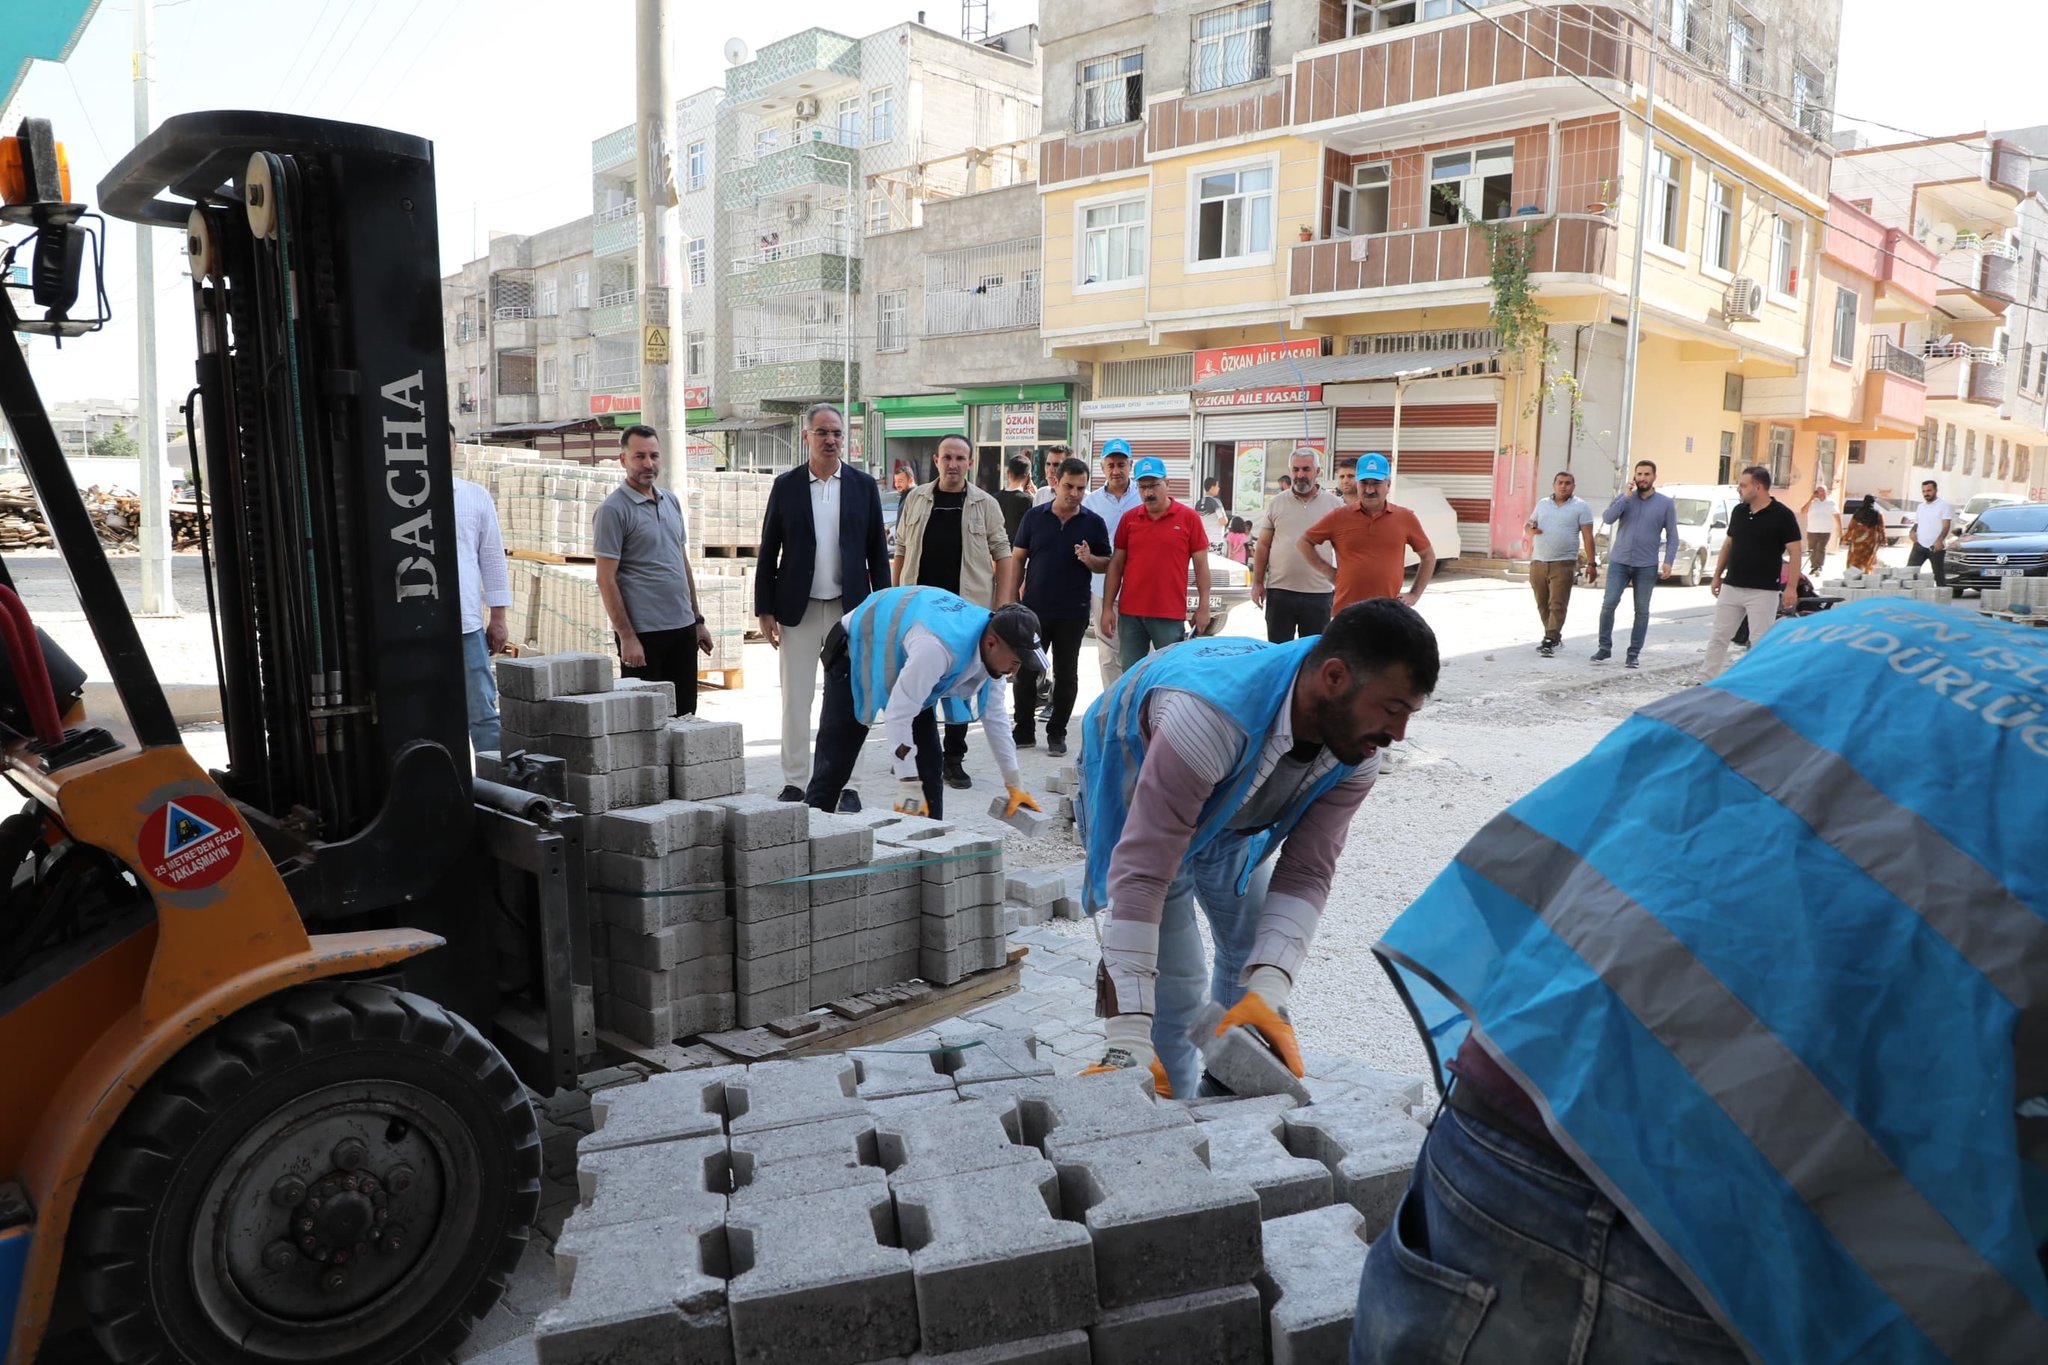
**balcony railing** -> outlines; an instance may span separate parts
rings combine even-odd
[[[762,130],[751,145],[741,149],[732,162],[733,169],[743,169],[767,159],[777,152],[800,146],[823,144],[850,149],[858,149],[863,145],[858,130],[841,130],[836,125],[812,124],[798,130]]]
[[[1974,403],[1994,405],[2003,403],[2006,397],[2006,367],[2003,357],[1994,352],[1990,358],[1975,361],[1971,364],[1968,382],[1968,399]]]
[[[2024,149],[2002,140],[1994,140],[1988,156],[1987,176],[1991,183],[2010,189],[2013,193],[2023,196],[2027,193],[2031,178],[2032,159]]]
[[[941,253],[926,258],[924,323],[926,336],[957,335],[1037,326],[1041,317],[1040,244],[1035,237],[986,246]]]
[[[592,312],[591,331],[600,335],[632,328],[638,325],[637,296],[629,292],[602,296],[597,307]]]
[[[1987,361],[1999,361],[2000,353],[1991,348],[1973,346],[1964,342],[1944,338],[1936,340],[1928,340],[1922,343],[1922,356],[1928,360],[1960,359]]]
[[[1924,385],[1926,381],[1926,362],[1924,357],[1899,347],[1887,337],[1873,337],[1868,367],[1871,372],[1889,373]]]
[[[853,238],[851,233],[842,229],[829,229],[791,238],[772,233],[762,235],[754,248],[731,259],[731,274],[749,274],[766,265],[818,255],[853,255]]]
[[[850,358],[849,347],[842,341],[812,340],[806,341],[771,343],[757,343],[741,342],[736,346],[734,363],[736,369],[750,369],[762,366],[803,361],[838,361]]]
[[[1475,284],[1491,277],[1491,257],[1484,230],[1471,225],[1450,225],[1315,242],[1290,249],[1290,293],[1296,296],[1345,293],[1360,290],[1458,282]],[[1560,215],[1550,220],[1532,219],[1527,226],[1538,235],[1527,267],[1531,274],[1613,276],[1615,269],[1615,225],[1600,215]]]
[[[635,160],[637,150],[634,128],[629,125],[597,139],[592,144],[592,169],[595,174]]]
[[[629,199],[593,214],[593,225],[600,225],[634,217],[639,213],[637,199]]]
[[[600,356],[595,367],[594,389],[599,392],[626,392],[638,387],[640,379],[640,365],[637,356],[618,357]]]
[[[637,213],[594,224],[592,235],[592,254],[601,257],[617,254],[637,247],[642,239],[642,222]]]
[[[2008,247],[2003,252],[1995,253],[1986,251],[1981,262],[1978,283],[1979,292],[1992,299],[2009,304],[2016,300],[2019,269],[2017,252]]]

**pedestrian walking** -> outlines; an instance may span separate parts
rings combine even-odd
[[[1760,465],[1743,470],[1737,485],[1742,500],[1733,510],[1711,583],[1717,604],[1702,674],[1707,680],[1719,675],[1738,628],[1747,620],[1752,649],[1775,623],[1780,606],[1789,611],[1796,606],[1803,540],[1799,520],[1790,508],[1772,498],[1770,470]]]
[[[1103,640],[1116,642],[1122,670],[1129,670],[1153,650],[1165,648],[1186,638],[1187,598],[1191,564],[1196,601],[1193,616],[1195,634],[1205,634],[1209,622],[1211,585],[1206,531],[1198,514],[1167,492],[1164,460],[1151,456],[1136,462],[1135,479],[1143,505],[1126,513],[1113,534],[1114,553],[1105,577],[1104,604],[1097,631]]]
[[[939,440],[936,481],[915,487],[904,497],[896,529],[895,584],[940,588],[986,610],[1014,597],[1012,543],[1005,529],[1003,508],[992,495],[968,481],[973,449],[964,435],[949,435]],[[968,724],[961,719],[945,723],[944,782],[958,789],[970,788],[973,781],[965,769]]]
[[[612,627],[624,677],[673,683],[676,714],[688,715],[696,712],[698,655],[710,653],[712,640],[695,607],[694,580],[686,553],[687,528],[679,498],[657,483],[661,464],[660,437],[653,427],[637,423],[621,431],[622,483],[598,507],[592,521],[597,587]]]
[[[1014,538],[1015,582],[1020,584],[1020,600],[1035,613],[1051,664],[1052,690],[1046,721],[1047,754],[1056,758],[1067,754],[1068,725],[1078,692],[1078,657],[1090,615],[1092,573],[1110,567],[1112,551],[1109,527],[1082,503],[1089,489],[1086,462],[1070,457],[1052,471],[1053,502],[1027,511]],[[1015,743],[1021,749],[1036,745],[1036,702],[1044,675],[1028,659],[1019,671],[1015,684]]]
[[[1201,495],[1193,505],[1196,512],[1202,519],[1211,544],[1219,544],[1227,530],[1229,512],[1222,500],[1220,479],[1212,476],[1204,481]]]
[[[872,593],[890,587],[890,570],[879,490],[872,475],[843,463],[844,420],[836,406],[820,403],[807,409],[801,421],[806,463],[778,475],[770,486],[757,562],[754,605],[762,635],[775,649],[782,704],[780,800],[801,801],[812,769],[811,722],[822,642],[833,625]],[[859,810],[859,796],[849,791],[849,809]]]
[[[1589,570],[1589,584],[1598,581],[1593,541],[1593,514],[1589,504],[1575,495],[1575,475],[1562,470],[1554,476],[1552,496],[1538,502],[1524,526],[1533,537],[1529,574],[1543,633],[1538,648],[1543,657],[1552,657],[1559,643],[1570,604],[1571,593],[1582,557]]]
[[[508,633],[506,612],[511,602],[507,561],[494,502],[487,488],[471,480],[457,478],[453,480],[458,552],[458,575],[469,731],[474,752],[498,752],[502,738],[492,659],[506,644]]]
[[[1332,609],[1339,612],[1353,603],[1380,597],[1398,597],[1410,607],[1418,603],[1433,575],[1436,558],[1427,535],[1412,510],[1390,503],[1391,464],[1383,454],[1366,453],[1357,464],[1356,505],[1330,512],[1300,537],[1296,545],[1304,560],[1317,556],[1319,546],[1329,544],[1337,557]],[[1414,549],[1419,560],[1413,587],[1404,594],[1405,550]]]
[[[1908,568],[1917,568],[1920,564],[1931,561],[1937,586],[1945,587],[1945,558],[1947,542],[1953,528],[1953,508],[1946,500],[1939,497],[1937,482],[1925,479],[1921,486],[1923,501],[1914,511],[1914,541],[1908,557]]]
[[[1194,641],[1147,660],[1091,705],[1085,717],[1076,818],[1086,851],[1084,897],[1090,912],[1101,912],[1097,1011],[1107,1016],[1105,1053],[1084,1075],[1133,1067],[1152,1069],[1161,1092],[1193,1098],[1202,1064],[1187,1032],[1206,998],[1227,1009],[1222,1025],[1250,1027],[1267,1040],[1298,1076],[1304,1067],[1286,1006],[1303,970],[1353,818],[1377,777],[1380,751],[1400,739],[1435,686],[1440,668],[1437,641],[1419,612],[1382,598],[1340,611],[1322,634],[1279,645],[1239,639]],[[1197,903],[1215,947],[1213,966],[1206,966]]]
[[[1826,554],[1832,541],[1840,537],[1844,531],[1839,507],[1829,496],[1829,490],[1823,483],[1815,487],[1812,495],[1800,511],[1799,519],[1805,530],[1806,547],[1810,574],[1817,579],[1821,574]]]
[[[1675,504],[1668,496],[1656,491],[1657,465],[1651,460],[1640,460],[1634,465],[1632,485],[1618,493],[1603,513],[1603,522],[1617,529],[1612,531],[1608,559],[1608,578],[1600,614],[1598,644],[1591,661],[1597,664],[1612,658],[1615,613],[1624,590],[1633,590],[1633,617],[1625,667],[1638,668],[1650,621],[1651,598],[1657,580],[1670,578],[1680,549]]]
[[[1088,494],[1083,505],[1102,519],[1112,538],[1127,513],[1141,505],[1141,496],[1131,481],[1132,453],[1128,442],[1121,438],[1112,438],[1104,442],[1100,459],[1103,483]],[[1121,674],[1122,666],[1116,641],[1100,635],[1097,641],[1098,668],[1102,690],[1107,691]],[[1104,615],[1106,573],[1097,573],[1092,580],[1091,621],[1100,621]]]
[[[821,655],[826,677],[815,761],[805,799],[816,810],[835,811],[872,725],[882,724],[901,794],[894,807],[901,812],[943,819],[943,751],[938,732],[938,714],[963,725],[978,719],[1009,794],[1008,815],[1020,808],[1040,809],[1019,772],[1007,700],[1007,682],[1026,661],[1042,672],[1046,666],[1035,615],[1015,602],[990,611],[949,592],[928,587],[896,587],[872,595],[828,631]]]
[[[1851,514],[1843,535],[1847,567],[1866,573],[1875,573],[1878,567],[1878,552],[1888,541],[1883,515],[1876,508],[1875,495],[1866,495]]]
[[[1251,574],[1251,599],[1265,614],[1268,641],[1275,644],[1322,633],[1330,619],[1334,589],[1335,551],[1325,548],[1304,556],[1299,543],[1307,532],[1329,515],[1346,507],[1339,495],[1319,485],[1320,455],[1313,447],[1299,446],[1290,453],[1286,488],[1268,500],[1260,513]]]

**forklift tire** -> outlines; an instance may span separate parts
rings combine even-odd
[[[115,1365],[215,1365],[296,1362],[306,1365],[401,1365],[445,1359],[501,1294],[527,1243],[540,1198],[541,1144],[528,1095],[503,1057],[470,1024],[426,998],[379,985],[341,981],[302,985],[243,1009],[192,1041],[135,1095],[95,1156],[71,1228],[72,1273],[100,1345]]]

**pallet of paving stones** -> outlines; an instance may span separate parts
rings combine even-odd
[[[577,1146],[578,1199],[555,1251],[563,1299],[539,1318],[534,1346],[541,1365],[634,1361],[847,1365],[857,1362],[1238,1365],[1333,1365],[1345,1361],[1366,1245],[1392,1221],[1425,1131],[1415,1118],[1424,1083],[1370,1072],[1318,1083],[1309,1107],[1282,1095],[1254,1100],[1157,1100],[1146,1072],[1058,1078],[1028,1033],[956,1023],[891,1048],[654,1077],[592,1096],[593,1130]]]

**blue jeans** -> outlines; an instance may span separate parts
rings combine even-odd
[[[1447,1107],[1438,1114],[1392,1226],[1371,1246],[1360,1281],[1350,1365],[1637,1365],[1731,1365],[1745,1358],[1735,1344],[1615,1207],[1574,1166]]]
[[[1152,1042],[1177,1097],[1193,1098],[1202,1072],[1200,1055],[1186,1034],[1206,1000],[1213,999],[1227,1009],[1244,994],[1239,978],[1255,938],[1275,860],[1269,857],[1254,871],[1244,896],[1237,895],[1236,880],[1245,852],[1244,836],[1225,834],[1199,853],[1187,857],[1170,886],[1162,908]],[[1214,966],[1207,965],[1195,913],[1197,902],[1208,922],[1214,947]]]
[[[471,743],[476,752],[496,752],[500,747],[501,729],[493,671],[484,631],[480,629],[463,635],[467,711]]]
[[[1647,635],[1652,594],[1658,575],[1657,567],[1625,565],[1610,562],[1599,624],[1598,648],[1611,653],[1616,610],[1625,587],[1632,584],[1634,591],[1634,618],[1632,623],[1628,658],[1640,656]]]

